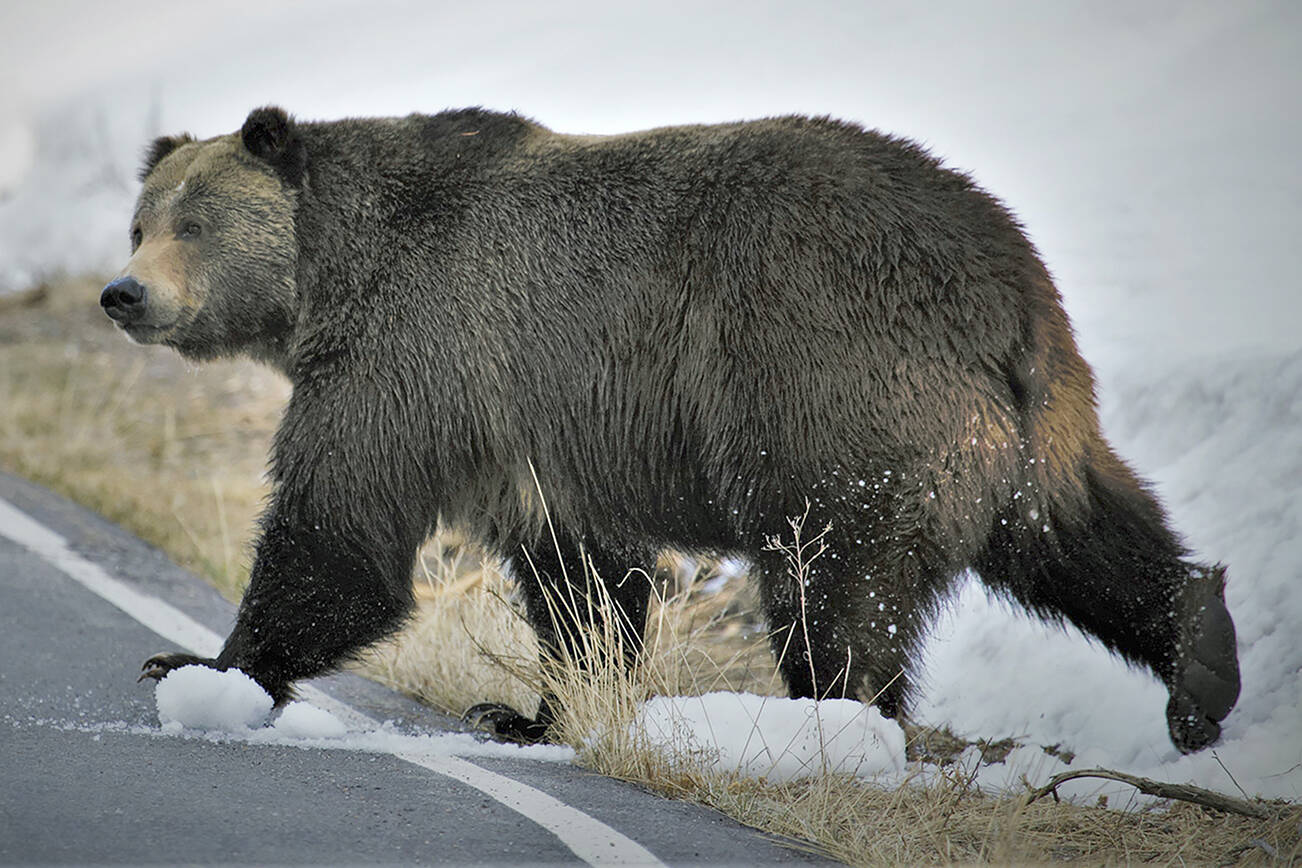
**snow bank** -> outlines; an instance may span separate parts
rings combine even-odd
[[[1297,586],[1302,544],[1302,351],[1284,354],[1239,351],[1199,361],[1152,360],[1147,364],[1102,369],[1104,426],[1117,449],[1153,482],[1196,557],[1229,564],[1228,604],[1236,623],[1243,687],[1239,702],[1223,725],[1222,741],[1212,750],[1181,757],[1168,742],[1164,714],[1167,692],[1149,673],[1131,669],[1072,628],[1061,629],[1038,622],[1000,602],[990,600],[976,582],[967,583],[954,606],[940,618],[927,645],[927,675],[916,716],[931,723],[948,723],[967,737],[1023,737],[1031,746],[1061,743],[1078,754],[1071,767],[1104,766],[1154,778],[1295,800],[1302,798],[1302,602]],[[982,773],[981,781],[997,786],[1017,758]],[[1120,784],[1076,783],[1092,792],[1125,794]],[[1031,752],[1038,766],[1028,777],[1040,783],[1055,771]]]
[[[783,781],[831,773],[845,773],[869,778],[901,772],[905,764],[905,737],[899,725],[882,717],[877,709],[852,700],[797,700],[724,692],[717,692],[695,697],[656,697],[642,706],[632,726],[664,754],[710,771]]]

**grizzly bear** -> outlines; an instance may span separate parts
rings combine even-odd
[[[546,657],[564,652],[590,610],[552,612],[547,593],[601,582],[618,608],[627,648],[639,646],[651,587],[645,572],[662,549],[744,555],[753,565],[779,666],[792,697],[860,696],[894,717],[907,709],[916,649],[930,617],[964,570],[1043,619],[1073,624],[1165,683],[1170,739],[1186,753],[1213,744],[1240,691],[1234,628],[1224,602],[1224,568],[1191,562],[1150,489],[1118,458],[1099,430],[1093,384],[1048,271],[1008,209],[910,141],[825,118],[792,117],[605,136],[560,135],[517,115],[471,109],[387,119],[298,122],[278,108],[259,108],[237,133],[200,141],[184,135],[156,140],[146,156],[127,267],[102,291],[101,306],[135,342],[169,345],[193,360],[243,353],[281,369],[294,387],[270,456],[271,497],[261,522],[250,582],[231,634],[216,659],[162,653],[145,662],[142,679],[191,663],[244,670],[282,703],[297,680],[328,671],[401,626],[409,611],[414,554],[439,521],[471,529],[512,567]],[[543,740],[559,711],[549,696],[532,717],[498,704],[475,706],[470,718],[504,739]],[[798,580],[768,541],[807,511],[810,528],[829,526],[825,551]]]

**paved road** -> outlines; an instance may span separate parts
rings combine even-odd
[[[224,636],[234,609],[207,586],[138,540],[94,515],[23,480],[0,473],[0,863],[334,863],[807,864],[815,860],[704,809],[658,798],[639,789],[563,764],[507,759],[428,758],[163,736],[159,730],[151,688],[133,683],[139,660],[171,645],[139,621],[178,620]],[[365,715],[422,731],[457,730],[459,724],[361,678],[339,675],[314,684]]]

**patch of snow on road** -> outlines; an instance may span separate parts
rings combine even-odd
[[[348,732],[347,726],[331,713],[308,702],[295,701],[288,704],[272,724],[273,731],[289,739],[328,739],[345,737]]]
[[[483,741],[468,733],[426,732],[404,732],[388,722],[360,729],[350,728],[334,714],[308,702],[296,701],[289,703],[274,720],[268,721],[274,701],[257,683],[236,668],[222,672],[201,666],[184,666],[169,673],[158,684],[154,693],[163,735],[197,737],[220,741],[236,740],[251,744],[346,750],[383,754],[471,757],[522,757],[539,761],[571,762],[575,752],[569,747],[553,745],[521,746]]]
[[[158,682],[155,693],[159,719],[164,731],[175,734],[185,729],[234,733],[246,732],[265,723],[274,701],[255,681],[237,669],[222,671],[191,664],[174,670]]]
[[[877,709],[852,700],[797,700],[722,692],[693,697],[656,697],[643,705],[633,725],[652,747],[708,770],[782,782],[829,773],[851,774],[867,778],[896,775],[905,769],[905,736],[897,722],[883,718]],[[225,740],[232,737],[249,743],[354,750],[377,753],[429,752],[462,756],[509,755],[566,762],[574,758],[570,748],[554,746],[519,747],[481,741],[472,735],[459,733],[420,734],[402,733],[390,724],[354,731],[331,712],[305,701],[292,701],[272,719],[273,700],[255,681],[237,669],[222,671],[196,665],[177,668],[159,681],[154,694],[163,733],[170,735],[200,735]]]

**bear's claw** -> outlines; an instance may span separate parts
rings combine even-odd
[[[494,740],[522,744],[536,744],[545,740],[548,726],[538,720],[524,716],[506,704],[486,702],[476,704],[465,711],[461,720],[477,729],[489,734]]]
[[[160,680],[173,670],[188,665],[200,665],[214,667],[214,660],[183,653],[160,653],[149,657],[143,664],[137,682],[150,678],[156,681]]]
[[[1191,578],[1182,609],[1182,643],[1180,660],[1171,683],[1167,714],[1170,736],[1174,745],[1183,753],[1192,753],[1203,749],[1215,742],[1220,733],[1219,722],[1225,718],[1236,703],[1241,687],[1234,625],[1224,601],[1224,567],[1217,567],[1208,574]]]

